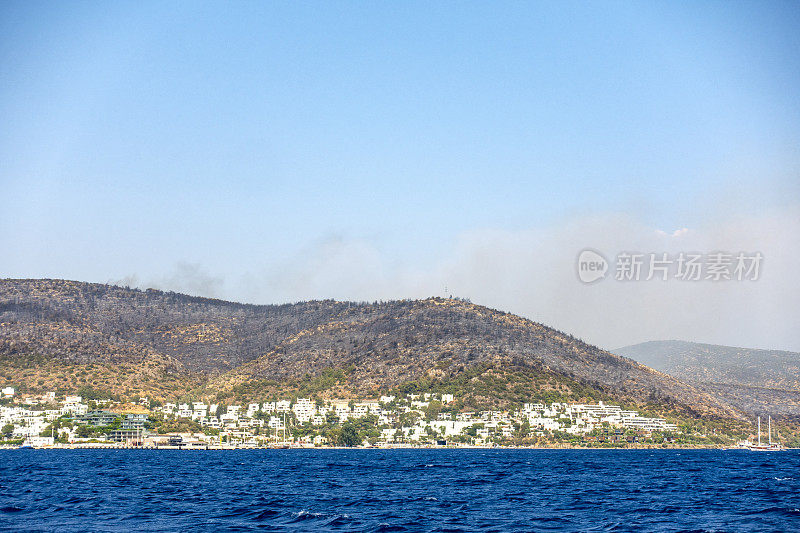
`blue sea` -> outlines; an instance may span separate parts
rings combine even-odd
[[[345,531],[800,531],[800,452],[761,453],[742,451],[608,450],[236,450],[232,451],[140,450],[0,450],[0,530],[13,531]]]

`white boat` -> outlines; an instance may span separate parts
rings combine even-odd
[[[768,419],[768,443],[762,443],[761,438],[761,430],[760,415],[758,418],[758,442],[755,444],[747,442],[746,448],[751,451],[783,451],[786,449],[779,443],[773,443],[771,437],[771,415]]]

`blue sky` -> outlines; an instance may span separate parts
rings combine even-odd
[[[733,218],[798,220],[800,170],[800,8],[796,2],[424,3],[239,3],[157,2],[71,3],[2,2],[0,14],[0,277],[54,277],[104,282],[120,280],[261,303],[324,297],[368,299],[425,295],[449,283],[462,246],[477,234],[555,234],[569,227],[590,239],[585,220],[624,220],[624,226],[671,232],[684,227],[706,233],[711,247]],[[486,288],[483,301],[552,323],[562,310],[549,313]],[[285,281],[285,273],[322,270],[337,274],[314,282]],[[770,312],[800,311],[797,293]],[[768,345],[772,338],[756,330],[741,342]],[[787,322],[780,345],[800,345]],[[479,278],[454,289],[482,293]],[[790,229],[774,249],[785,249],[797,235]],[[538,275],[534,267],[513,273],[521,278]],[[762,236],[757,221],[747,243]]]

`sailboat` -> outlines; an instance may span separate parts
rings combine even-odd
[[[746,448],[752,451],[783,451],[786,449],[779,443],[773,443],[771,437],[771,416],[768,417],[768,443],[762,444],[761,437],[761,428],[760,415],[758,418],[758,444],[749,444]]]

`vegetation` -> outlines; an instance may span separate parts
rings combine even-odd
[[[391,388],[398,392],[431,391],[455,394],[461,401],[450,410],[511,408],[527,401],[609,400],[691,419],[741,419],[742,415],[728,405],[681,383],[535,322],[458,299],[441,299],[351,303],[326,300],[274,306],[245,305],[154,290],[142,291],[113,286],[56,280],[0,280],[0,374],[24,392],[73,392],[77,386],[86,398],[110,397],[134,402],[144,395],[156,401],[180,398],[229,403],[275,398],[288,394],[295,397],[372,397]],[[436,406],[424,415],[435,417]]]
[[[361,442],[357,428],[352,422],[347,422],[342,427],[339,435],[337,444],[348,447],[358,446]]]
[[[798,417],[800,413],[800,353],[772,350],[749,349],[680,341],[652,341],[618,349],[617,353],[630,357],[642,363],[680,378],[742,410],[751,414],[768,413],[775,415]]]

